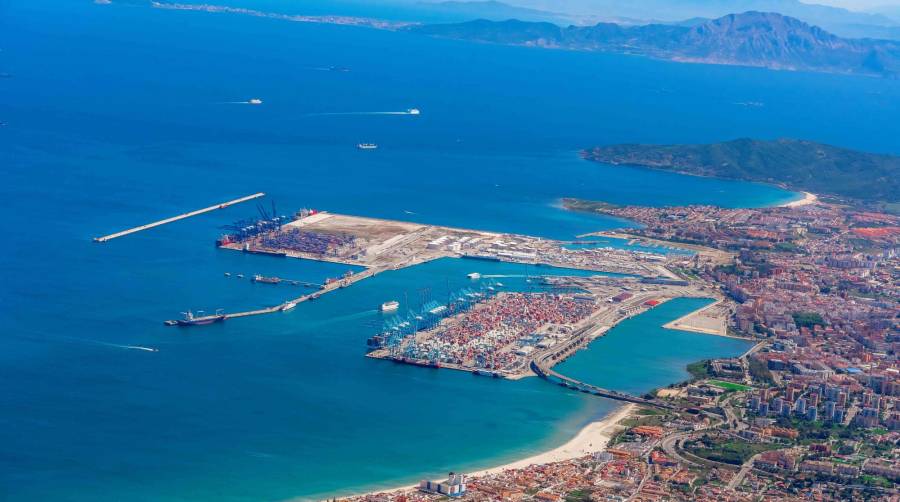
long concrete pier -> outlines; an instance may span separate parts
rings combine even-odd
[[[258,198],[263,197],[266,193],[260,192],[237,199],[179,215],[125,230],[115,233],[100,237],[94,237],[94,242],[100,243],[141,231],[170,223],[216,210],[224,208]]]
[[[324,285],[321,289],[313,293],[305,294],[301,296],[276,305],[255,310],[230,313],[223,314],[223,318],[228,319],[245,317],[268,314],[282,311],[291,305],[295,306],[300,303],[315,300],[324,294],[343,288],[347,287],[356,282],[378,274],[386,270],[384,267],[373,267],[353,274],[348,277],[343,278]],[[177,321],[171,320],[165,322],[166,325],[175,325]],[[216,316],[206,316],[211,318]]]

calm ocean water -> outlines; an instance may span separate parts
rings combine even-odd
[[[484,467],[558,445],[615,404],[568,392],[535,379],[501,382],[448,371],[426,371],[365,359],[364,340],[381,326],[377,304],[430,287],[434,296],[464,285],[465,272],[522,275],[521,266],[446,260],[379,276],[282,315],[232,321],[209,329],[173,330],[160,324],[185,309],[241,309],[265,306],[295,295],[295,291],[224,278],[224,272],[273,274],[318,282],[348,267],[216,251],[212,244],[222,225],[256,213],[252,205],[238,206],[97,246],[89,238],[256,191],[266,191],[284,213],[305,206],[342,212],[564,238],[622,223],[556,209],[559,197],[573,196],[636,204],[712,203],[728,206],[758,206],[788,201],[796,195],[769,186],[682,176],[581,162],[576,151],[597,143],[717,141],[743,136],[804,138],[898,154],[898,82],[656,62],[638,58],[468,44],[365,29],[292,23],[230,15],[160,11],[135,1],[104,6],[84,2],[0,1],[0,72],[12,74],[0,82],[0,188],[1,230],[6,239],[0,261],[0,485],[8,500],[277,500],[391,486],[451,470]],[[731,340],[657,330],[659,324],[697,307],[692,300],[675,301],[622,326],[567,363],[587,380],[636,393],[683,378],[686,362],[741,352],[744,344]],[[326,11],[321,2],[266,2],[260,5],[292,12]],[[421,108],[418,117],[310,114],[404,110]],[[360,153],[353,146],[360,141],[378,142],[380,150]],[[263,106],[226,104],[261,97]],[[678,339],[678,351],[652,341]],[[347,66],[350,72],[319,71],[331,65]],[[521,279],[509,277],[509,288],[528,287]],[[158,347],[155,354],[126,346]]]

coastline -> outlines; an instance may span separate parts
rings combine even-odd
[[[817,202],[819,198],[814,194],[809,192],[801,192],[804,196],[803,198],[782,204],[777,207],[798,207],[813,204]]]
[[[752,338],[737,336],[728,333],[727,329],[726,316],[712,316],[716,321],[716,327],[702,326],[698,319],[705,315],[707,311],[711,311],[723,304],[724,300],[721,298],[716,298],[714,302],[682,316],[661,326],[666,329],[676,330],[735,339],[749,341],[756,340]]]
[[[544,464],[562,461],[580,457],[605,450],[615,431],[620,426],[620,422],[633,416],[639,405],[628,403],[614,410],[599,420],[591,422],[585,426],[571,439],[562,445],[554,449],[496,467],[471,473],[470,476],[482,476],[499,473],[506,470],[523,468],[536,464]]]
[[[573,438],[556,448],[498,466],[468,473],[469,479],[501,473],[508,470],[520,469],[533,465],[554,463],[581,457],[593,453],[604,451],[617,429],[621,427],[621,422],[634,416],[639,406],[633,403],[627,403],[615,409],[600,419],[586,424]],[[383,494],[392,494],[407,491],[417,490],[418,485],[406,485],[393,488],[377,490],[345,496],[337,497],[336,500],[342,501],[366,495]]]

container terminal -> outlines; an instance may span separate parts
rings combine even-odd
[[[663,255],[610,248],[568,249],[565,242],[515,234],[496,233],[391,220],[345,215],[313,210],[300,210],[293,218],[273,217],[256,224],[247,225],[221,237],[216,243],[222,248],[247,252],[316,260],[380,269],[398,269],[441,258],[452,257],[491,260],[587,270],[647,277],[678,278],[665,267],[667,258]]]
[[[567,248],[567,242],[516,234],[489,232],[392,220],[346,215],[304,208],[290,216],[278,216],[274,204],[270,212],[258,205],[261,218],[236,222],[216,242],[218,248],[242,252],[330,262],[362,267],[362,272],[348,272],[340,277],[328,279],[315,290],[273,306],[251,311],[219,314],[217,320],[273,313],[293,308],[300,303],[317,299],[322,295],[385,271],[399,269],[447,257],[520,263],[536,266],[548,266],[620,274],[662,284],[687,284],[665,267],[669,260],[685,260],[684,254],[669,256],[611,248]],[[284,281],[276,277],[254,276],[254,282],[265,284],[278,284]],[[176,321],[166,323],[172,325],[187,325]]]
[[[446,304],[433,302],[424,304],[420,311],[398,315],[386,321],[381,331],[367,340],[368,357],[427,367],[455,369],[495,377],[515,379],[534,375],[532,361],[571,345],[578,338],[580,343],[567,352],[566,357],[595,338],[604,334],[617,323],[655,307],[675,297],[714,297],[713,291],[690,286],[663,284],[649,284],[637,278],[594,277],[546,277],[542,290],[529,292],[506,292],[489,282],[452,294]],[[565,359],[557,357],[554,363]]]
[[[473,284],[440,300],[423,298],[418,310],[399,311],[399,302],[388,300],[381,307],[382,312],[394,312],[380,331],[368,339],[365,353],[368,357],[430,368],[448,368],[496,378],[516,379],[536,375],[567,387],[605,397],[656,406],[662,403],[589,385],[557,373],[551,368],[608,331],[615,324],[676,297],[721,297],[717,292],[693,285],[666,268],[699,257],[682,254],[661,255],[625,249],[567,246],[578,241],[562,241],[515,234],[489,232],[332,213],[305,208],[290,216],[278,216],[273,204],[271,213],[258,205],[261,219],[238,222],[215,242],[220,249],[345,264],[364,268],[324,282],[318,289],[269,308],[165,322],[170,325],[189,326],[218,322],[232,318],[288,311],[302,303],[376,274],[449,257],[508,262],[619,274],[615,276],[543,276],[539,291],[505,292],[501,284],[476,272],[467,274]],[[253,283],[276,285],[285,282],[283,278],[254,275]]]

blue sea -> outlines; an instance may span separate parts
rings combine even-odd
[[[0,82],[0,230],[4,238],[0,263],[0,498],[6,500],[250,501],[319,498],[435,478],[449,471],[488,467],[559,445],[618,405],[532,379],[510,382],[402,366],[363,358],[365,341],[385,321],[375,309],[383,300],[442,296],[467,284],[466,273],[506,275],[509,289],[529,289],[522,266],[447,259],[375,277],[282,314],[235,320],[201,329],[173,329],[161,323],[185,310],[252,309],[298,296],[296,287],[253,284],[235,275],[262,273],[316,282],[345,273],[345,266],[219,251],[212,245],[226,224],[257,214],[248,203],[97,245],[90,238],[259,191],[282,213],[308,207],[338,212],[559,238],[632,224],[558,209],[561,197],[581,197],[623,204],[657,205],[703,203],[742,208],[778,204],[798,197],[774,186],[700,178],[582,161],[577,151],[593,145],[626,142],[709,142],[744,137],[797,137],[880,152],[900,153],[900,85],[897,81],[660,62],[634,57],[483,45],[344,26],[304,24],[238,15],[154,10],[147,2],[114,0],[110,6],[83,1],[0,0]],[[659,325],[698,307],[695,300],[676,300],[620,326],[566,363],[581,379],[637,393],[682,379],[688,362],[743,352],[744,342],[659,329]],[[300,14],[347,13],[395,18],[426,15],[416,10],[349,3],[230,0],[228,4]],[[419,116],[363,114],[420,108]],[[377,151],[357,151],[358,142],[377,142]],[[261,98],[259,107],[234,103]]]

